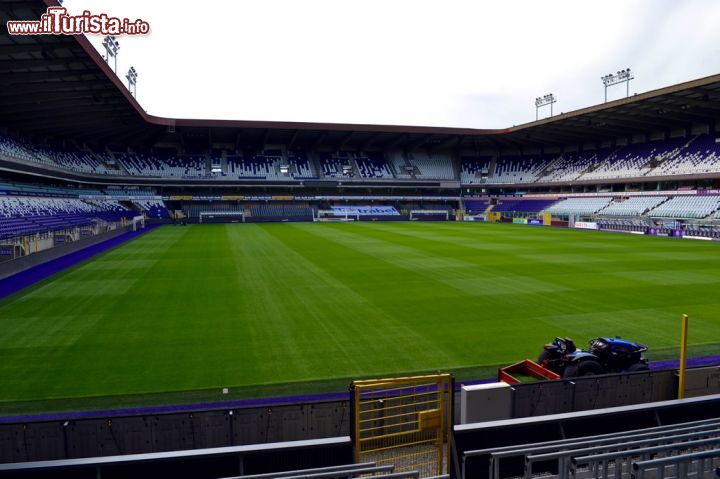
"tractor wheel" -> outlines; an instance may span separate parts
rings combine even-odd
[[[562,378],[566,379],[570,378],[574,378],[578,376],[578,364],[568,364],[565,368],[562,375]]]
[[[647,364],[643,363],[634,363],[628,367],[626,371],[629,372],[647,371],[649,370],[649,366]]]
[[[580,362],[577,368],[577,376],[587,376],[603,374],[605,372],[601,364],[594,360],[585,360]]]

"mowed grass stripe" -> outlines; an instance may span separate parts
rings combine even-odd
[[[692,318],[690,343],[699,351],[712,352],[720,342],[720,257],[717,244],[510,225],[414,222],[396,223],[210,225],[161,228],[0,304],[0,401],[12,401],[257,386],[333,378],[347,378],[495,365],[537,355],[542,344],[556,335],[568,335],[581,342],[595,336],[616,334],[649,344],[656,357],[675,353],[679,315],[686,311]]]
[[[292,234],[293,242],[284,242],[278,232],[288,232],[288,227],[280,228],[253,225],[238,238],[245,246],[238,249],[238,262],[243,265],[242,270],[256,299],[250,307],[261,309],[252,312],[259,317],[253,340],[261,352],[271,350],[275,360],[260,365],[266,371],[261,380],[269,382],[296,380],[300,377],[316,379],[332,377],[347,377],[348,373],[362,376],[369,372],[396,371],[397,364],[406,369],[414,368],[416,357],[429,356],[446,360],[441,351],[436,351],[429,342],[404,325],[399,323],[387,312],[374,306],[371,301],[356,290],[339,281],[322,266],[308,259],[307,251],[322,251],[326,258],[322,265],[332,264],[335,272],[337,265],[332,263],[333,248],[314,237]],[[397,336],[407,338],[407,342],[397,342]],[[258,240],[247,242],[248,234]],[[335,254],[342,254],[342,250],[336,247]]]

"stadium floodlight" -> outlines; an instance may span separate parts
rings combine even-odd
[[[131,66],[127,73],[126,77],[128,81],[128,89],[133,96],[137,98],[136,91],[136,87],[138,74],[134,67]]]
[[[115,36],[106,36],[103,40],[102,44],[105,49],[106,53],[105,57],[105,61],[109,64],[110,57],[114,57],[114,70],[117,74],[117,54],[120,48],[119,43]]]
[[[632,74],[630,68],[618,71],[616,74],[610,74],[600,77],[604,85],[605,95],[605,102],[607,102],[607,91],[608,87],[625,82],[626,84],[626,97],[629,97],[629,85],[630,81],[634,79],[633,72]]]
[[[551,93],[541,97],[537,97],[535,101],[536,111],[536,122],[538,119],[539,113],[539,109],[545,106],[550,105],[550,117],[554,116],[553,115],[553,104],[557,102],[555,95]]]

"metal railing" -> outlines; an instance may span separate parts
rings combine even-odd
[[[499,447],[468,451],[464,453],[462,460],[462,477],[465,478],[466,466],[467,459],[485,457],[489,462],[489,478],[499,479],[502,461],[527,457],[528,455],[546,452],[556,452],[561,449],[580,449],[587,446],[594,446],[621,441],[634,441],[646,439],[654,440],[669,437],[677,438],[679,434],[686,433],[700,435],[706,435],[708,431],[720,432],[720,419],[710,419],[620,432],[543,442]]]
[[[696,479],[702,479],[708,472],[708,477],[713,476],[713,469],[716,476],[720,474],[715,467],[716,460],[720,460],[720,448],[711,450],[636,462],[632,464],[632,479],[645,479],[649,472],[655,472],[651,477],[664,478],[669,477],[686,478],[692,476]],[[674,473],[670,476],[666,476],[666,467],[674,468]],[[695,466],[695,470],[691,471],[693,463]]]
[[[628,452],[641,446],[646,446],[650,447],[665,444],[669,446],[675,445],[682,441],[691,441],[701,437],[709,436],[715,438],[720,437],[720,429],[715,429],[702,432],[683,434],[658,438],[651,438],[643,440],[628,440],[612,444],[598,445],[576,449],[540,454],[534,454],[526,455],[525,462],[525,472],[524,477],[527,479],[533,475],[533,465],[540,462],[551,461],[557,461],[559,474],[561,478],[565,478],[570,477],[569,473],[569,466],[573,457],[577,457],[590,455],[624,451]]]
[[[614,466],[612,477],[617,478],[622,477],[624,467],[626,464],[629,474],[631,467],[632,459],[639,457],[641,462],[649,460],[656,454],[664,454],[668,457],[681,457],[681,454],[671,455],[669,454],[682,451],[700,452],[693,450],[710,446],[716,449],[720,444],[720,438],[716,438],[676,443],[660,446],[648,447],[588,456],[573,457],[570,466],[569,477],[577,477],[578,471],[581,467],[585,467],[592,471],[591,478],[609,477],[610,465]],[[567,477],[569,474],[563,474],[561,470],[560,477]]]

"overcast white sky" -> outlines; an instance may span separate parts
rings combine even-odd
[[[150,114],[173,117],[365,123],[500,128],[535,120],[534,99],[552,91],[558,98],[555,112],[565,112],[603,102],[602,75],[630,67],[635,73],[630,94],[642,92],[720,72],[720,1],[716,0],[435,0],[204,0],[200,1],[128,0],[67,0],[64,4],[73,14],[83,10],[149,21],[152,34],[142,37],[120,37],[119,70],[123,78],[131,64],[139,71],[138,100]],[[624,85],[609,89],[609,100],[625,96]],[[101,37],[90,38],[100,49]]]

